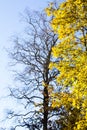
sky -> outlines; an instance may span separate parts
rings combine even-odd
[[[46,7],[47,7],[48,3],[48,0],[4,0],[0,0],[0,129],[2,126],[2,120],[4,119],[5,115],[5,110],[9,108],[10,106],[14,106],[12,101],[8,98],[7,99],[8,91],[8,87],[12,85],[14,83],[13,80],[11,71],[10,67],[8,63],[9,63],[9,59],[8,55],[6,51],[6,48],[11,48],[11,39],[12,35],[19,34],[23,31],[24,27],[22,23],[21,25],[20,18],[20,14],[24,13],[24,11],[27,7],[28,8],[31,10],[38,10],[40,11]],[[50,1],[52,0],[49,0]]]

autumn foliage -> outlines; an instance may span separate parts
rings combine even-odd
[[[52,49],[53,55],[56,59],[59,59],[59,62],[57,63],[50,63],[49,69],[57,68],[60,72],[60,73],[56,78],[56,80],[62,88],[61,92],[55,93],[51,96],[56,97],[54,101],[53,99],[53,107],[61,107],[63,106],[68,113],[68,117],[66,122],[65,120],[65,128],[64,126],[63,130],[86,130],[87,128],[87,0],[67,0],[63,2],[56,8],[54,3],[51,3],[49,7],[46,10],[47,14],[53,16],[53,18],[51,22],[51,25],[53,29],[58,35],[59,41],[57,45]],[[72,120],[72,121],[69,120],[73,119]]]

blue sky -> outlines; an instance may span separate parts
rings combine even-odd
[[[47,6],[48,0],[4,0],[0,0],[0,121],[4,118],[4,113],[6,108],[12,105],[13,105],[11,101],[9,99],[3,98],[2,97],[6,96],[8,94],[7,87],[13,83],[12,78],[12,77],[9,66],[8,65],[9,59],[6,52],[5,48],[9,48],[11,47],[11,43],[10,40],[12,35],[21,33],[23,30],[24,29],[23,24],[20,23],[20,13],[23,13],[26,8],[28,8],[34,10],[41,10]],[[1,123],[0,122],[0,127],[1,127]],[[52,0],[49,0],[50,1]]]

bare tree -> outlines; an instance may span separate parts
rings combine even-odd
[[[55,46],[58,40],[58,36],[54,33],[50,26],[50,21],[45,14],[45,13],[34,12],[32,16],[27,10],[27,15],[25,18],[27,25],[26,32],[24,38],[20,38],[16,37],[14,40],[14,46],[11,52],[10,53],[10,57],[11,55],[13,65],[17,65],[17,70],[21,67],[22,72],[17,72],[16,79],[20,82],[18,87],[14,89],[10,88],[10,95],[12,96],[24,104],[24,107],[26,111],[18,113],[14,112],[14,111],[9,112],[9,118],[17,117],[18,123],[15,127],[15,129],[20,126],[28,128],[30,130],[42,130],[40,129],[47,130],[58,130],[58,126],[57,125],[56,120],[58,117],[59,112],[57,109],[53,109],[51,105],[51,98],[50,94],[54,91],[55,91],[55,87],[57,87],[57,85],[55,81],[55,77],[60,73],[54,68],[53,70],[49,70],[49,66],[50,62],[55,59],[52,59],[52,47]]]

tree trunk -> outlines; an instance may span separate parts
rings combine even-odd
[[[44,106],[44,117],[43,122],[44,120],[43,126],[43,130],[47,130],[47,126],[48,118],[48,107],[49,99],[48,90],[48,86],[47,84],[44,88],[44,104],[43,102]]]

